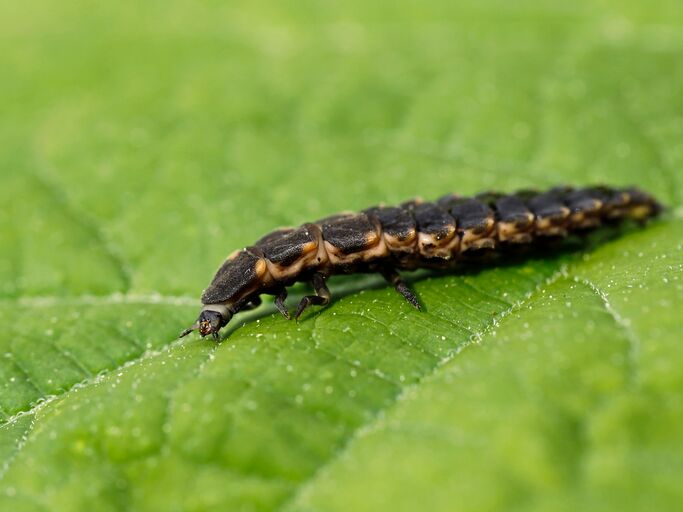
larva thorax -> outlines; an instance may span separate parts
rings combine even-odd
[[[396,270],[451,267],[465,257],[531,243],[540,239],[564,237],[573,232],[581,232],[596,228],[605,222],[612,222],[628,218],[643,221],[658,214],[662,208],[653,197],[635,188],[619,189],[604,187],[573,188],[559,187],[545,192],[521,191],[514,194],[485,193],[470,198],[449,194],[434,202],[415,200],[396,206],[376,206],[357,213],[339,214],[294,228],[279,229],[261,238],[254,245],[232,254],[221,267],[202,296],[203,309],[197,322],[182,335],[196,329],[203,335],[216,334],[236,312],[260,304],[260,294],[276,295],[276,305],[283,315],[289,316],[284,303],[286,287],[297,281],[312,281],[317,293],[304,298],[297,311],[297,318],[310,304],[327,304],[330,295],[323,281],[332,274],[358,272],[381,272],[411,304],[419,308],[418,300],[401,280]]]

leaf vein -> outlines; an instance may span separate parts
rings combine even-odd
[[[132,282],[132,274],[129,266],[118,249],[114,247],[105,234],[103,229],[98,224],[93,217],[85,212],[81,211],[72,205],[67,193],[59,183],[49,176],[44,169],[41,171],[34,171],[32,175],[38,184],[42,186],[52,198],[56,205],[60,207],[71,220],[89,233],[92,238],[102,249],[117,269],[120,277],[122,281],[124,290],[129,290]],[[47,167],[43,162],[42,168]]]

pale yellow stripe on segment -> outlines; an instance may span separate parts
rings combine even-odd
[[[628,213],[629,217],[636,220],[642,220],[647,218],[652,215],[652,207],[647,204],[642,205],[638,205],[631,208]]]
[[[326,248],[330,263],[334,265],[350,264],[360,262],[367,262],[384,257],[388,256],[389,252],[384,240],[384,237],[375,231],[371,231],[366,234],[366,240],[368,248],[357,252],[346,254],[328,242],[324,242]]]
[[[382,236],[387,247],[390,251],[399,252],[414,252],[417,241],[417,233],[414,229],[403,239],[383,233]]]
[[[418,249],[421,255],[428,258],[434,257],[444,259],[450,259],[459,250],[460,240],[456,235],[456,231],[453,226],[445,237],[438,238],[434,235],[423,233],[418,233]]]
[[[275,281],[283,281],[295,277],[304,270],[316,266],[322,265],[326,262],[327,254],[323,251],[319,251],[319,242],[312,241],[305,244],[302,249],[302,253],[300,257],[292,263],[288,265],[280,265],[272,262],[266,259],[265,261],[269,272]]]
[[[483,231],[479,231],[472,229],[464,230],[462,233],[461,238],[460,253],[464,252],[468,250],[480,248],[491,248],[496,246],[495,235],[496,224],[493,218],[487,218],[485,229]]]

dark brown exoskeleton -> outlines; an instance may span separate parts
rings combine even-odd
[[[435,202],[411,201],[395,207],[377,206],[355,214],[340,214],[294,228],[279,229],[258,240],[254,245],[232,254],[222,265],[201,297],[203,308],[195,324],[181,333],[181,337],[197,329],[202,337],[210,334],[217,340],[219,330],[226,325],[234,314],[259,305],[261,293],[275,295],[275,307],[287,318],[291,318],[286,305],[287,287],[298,281],[310,282],[316,294],[303,297],[294,315],[297,320],[310,305],[328,305],[331,296],[325,282],[332,273],[377,272],[384,276],[411,305],[420,310],[418,299],[400,277],[398,270],[413,270],[419,268],[449,268],[459,261],[484,252],[498,251],[551,238],[565,237],[572,232],[584,232],[598,227],[603,223],[630,219],[644,221],[657,215],[663,209],[652,196],[635,188],[620,189],[605,187],[572,188],[558,187],[545,192],[523,191],[513,194],[486,193],[470,198],[447,195]]]

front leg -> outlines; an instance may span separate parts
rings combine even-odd
[[[245,305],[240,308],[239,312],[249,311],[254,309],[261,305],[262,301],[261,297],[256,296],[249,300]]]
[[[298,320],[302,313],[311,305],[326,305],[330,302],[331,294],[325,283],[325,276],[320,273],[315,273],[311,279],[311,283],[314,289],[316,295],[307,295],[302,298],[297,308],[295,315],[295,319]]]

